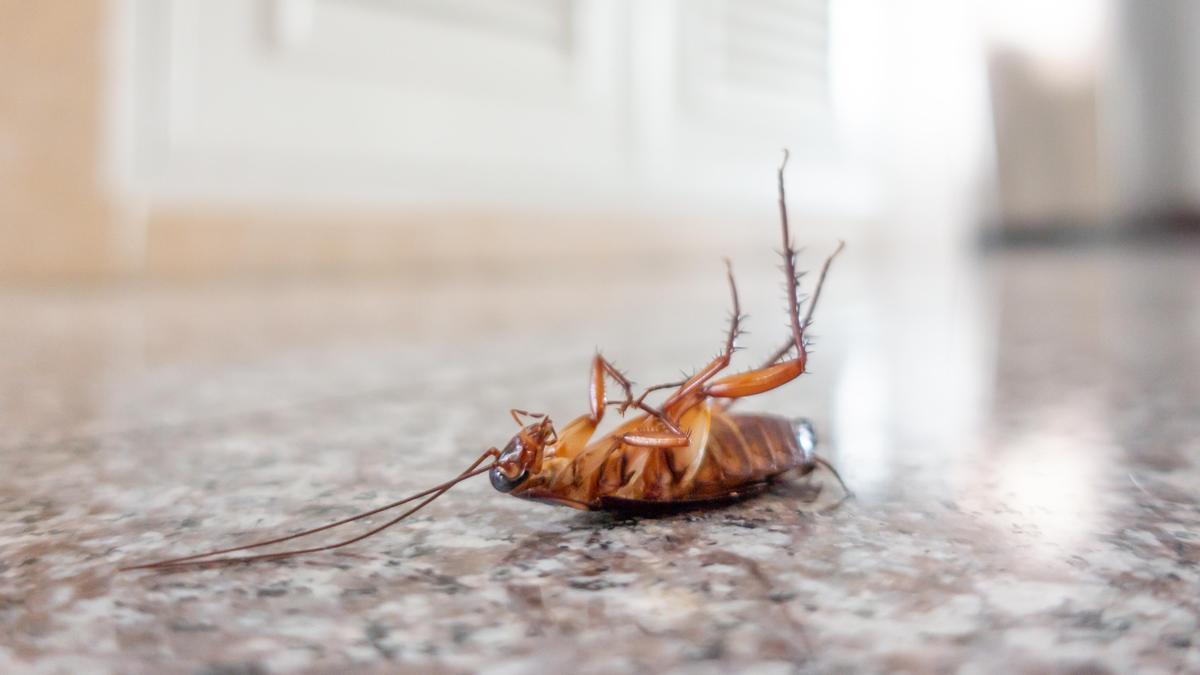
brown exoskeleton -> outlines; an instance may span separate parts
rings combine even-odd
[[[731,414],[727,409],[738,399],[757,395],[788,383],[806,371],[808,353],[805,335],[833,257],[844,247],[841,243],[824,263],[805,315],[801,317],[794,249],[791,244],[783,180],[787,154],[777,173],[790,328],[787,341],[757,370],[717,378],[730,365],[742,316],[731,270],[728,275],[734,312],[723,350],[712,362],[684,381],[652,386],[635,398],[630,381],[598,353],[592,360],[589,389],[590,411],[557,430],[548,416],[516,410],[510,412],[521,428],[502,450],[490,448],[456,478],[397,502],[317,528],[256,543],[125,568],[167,569],[182,566],[275,559],[338,548],[360,541],[395,524],[427,505],[460,481],[487,472],[495,489],[518,497],[587,510],[647,512],[699,507],[738,499],[762,492],[771,480],[793,469],[808,475],[820,465],[836,471],[814,453],[815,435],[809,422],[764,414]],[[418,502],[394,518],[355,537],[327,545],[240,557],[216,557],[230,553],[272,545],[324,531],[413,502]],[[639,412],[596,441],[591,439],[610,405],[623,416],[632,409]],[[647,395],[661,389],[675,389],[659,407],[646,403]],[[606,380],[616,381],[624,398],[611,401],[606,398]]]

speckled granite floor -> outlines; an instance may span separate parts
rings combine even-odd
[[[977,260],[888,264],[851,249],[823,299],[813,375],[746,407],[812,417],[858,498],[827,514],[799,480],[733,507],[656,519],[622,519],[518,501],[492,491],[484,480],[464,484],[405,525],[350,549],[291,561],[213,570],[113,575],[117,564],[182,554],[334,519],[440,481],[513,431],[508,407],[538,407],[562,419],[584,410],[586,364],[596,344],[644,384],[699,364],[716,349],[726,308],[719,263],[700,270],[621,278],[598,289],[586,277],[418,287],[400,282],[240,287],[6,291],[0,303],[0,671],[153,673],[382,672],[1090,672],[1200,672],[1200,250],[1019,252]],[[739,261],[754,356],[765,352],[783,328],[772,260]]]

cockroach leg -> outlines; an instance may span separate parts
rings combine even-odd
[[[637,431],[623,434],[621,438],[624,443],[631,446],[665,448],[684,447],[690,444],[690,437],[683,433],[651,431]]]
[[[786,199],[784,172],[790,155],[785,148],[783,160],[777,172],[778,192],[778,203],[780,214],[784,262],[787,290],[789,315],[791,322],[794,345],[797,351],[797,360],[803,365],[807,358],[803,337],[804,327],[799,318],[798,276],[795,265],[797,252],[792,245]]]
[[[666,416],[662,410],[641,402],[636,402],[632,405],[655,418],[671,433],[677,436],[683,436],[684,433],[677,423]]]
[[[532,413],[519,409],[514,408],[510,410],[510,414],[517,424],[522,427],[526,426],[525,422],[519,418],[521,416],[528,417],[532,419],[541,419],[547,416],[543,413]]]
[[[593,424],[598,424],[603,417],[605,408],[609,403],[606,397],[605,376],[611,377],[623,390],[625,394],[625,401],[621,403],[622,407],[632,400],[632,383],[605,358],[598,353],[593,357],[592,371],[589,384],[589,399]]]
[[[799,327],[799,343],[794,334],[764,364],[760,369],[740,374],[711,384],[703,390],[709,396],[728,399],[721,407],[727,410],[735,399],[765,392],[782,385],[803,373],[807,359],[806,345],[804,345],[804,331],[811,323],[812,315],[831,264],[833,260],[844,247],[844,242],[839,242],[837,248],[826,258],[803,320],[799,320],[797,312],[793,314],[793,328]],[[780,363],[779,360],[795,349],[800,345],[797,358]],[[796,288],[789,283],[789,293],[794,295]],[[794,273],[789,276],[794,279]]]
[[[683,431],[660,410],[644,403],[641,399],[634,400],[632,394],[632,383],[606,359],[598,353],[594,358],[589,392],[593,423],[598,425],[602,417],[606,406],[610,403],[605,397],[604,376],[609,376],[620,385],[625,394],[625,399],[619,403],[622,413],[629,407],[635,407],[658,419],[671,432],[678,435],[683,435]]]
[[[795,266],[796,250],[792,245],[786,200],[784,173],[789,156],[785,149],[783,160],[778,170],[778,193],[788,305],[792,333],[787,342],[774,353],[760,369],[721,380],[704,388],[704,393],[712,397],[732,399],[759,394],[782,385],[804,373],[807,361],[807,346],[805,342],[805,331],[811,323],[813,314],[832,261],[845,246],[842,240],[825,261],[803,318],[800,317],[799,282]],[[779,362],[794,349],[797,354],[792,360]],[[721,406],[726,409],[732,405],[732,401]]]
[[[739,299],[730,261],[726,258],[727,276],[730,288],[733,308],[729,329],[722,353],[700,371],[684,382],[682,386],[663,403],[662,408],[672,420],[676,420],[687,410],[700,400],[693,396],[713,377],[729,365],[736,347],[736,340],[740,332],[741,309]]]
[[[812,296],[809,301],[804,319],[800,323],[802,331],[807,329],[812,322],[813,314],[821,293],[824,283],[832,262],[837,255],[841,252],[845,245],[845,241],[839,241],[838,245],[832,253],[825,260],[821,270]],[[795,341],[793,337],[789,337],[787,341],[766,360],[762,367],[773,365],[789,353],[795,346]]]
[[[681,380],[677,382],[665,383],[651,386],[646,388],[643,392],[633,403],[636,404],[643,402],[646,397],[652,392],[667,389],[671,389],[680,387],[687,383],[687,380]]]
[[[765,368],[731,376],[706,385],[702,390],[705,395],[710,397],[736,399],[760,394],[786,384],[804,372],[804,363],[802,359],[794,359]]]

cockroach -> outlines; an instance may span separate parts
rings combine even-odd
[[[717,357],[693,375],[681,381],[651,386],[634,398],[632,383],[599,353],[592,359],[588,389],[589,411],[557,430],[548,415],[515,409],[509,412],[520,428],[503,449],[489,448],[455,478],[393,503],[319,527],[250,544],[122,568],[164,570],[188,566],[272,560],[341,548],[369,538],[411,516],[464,480],[487,472],[494,489],[517,497],[584,510],[635,513],[665,512],[719,505],[761,493],[775,479],[792,470],[807,476],[819,466],[827,467],[849,495],[834,466],[815,454],[816,437],[808,421],[766,414],[731,414],[728,409],[736,400],[760,394],[787,384],[807,371],[808,343],[805,336],[831,263],[844,246],[842,241],[824,262],[803,318],[783,180],[788,158],[786,149],[778,173],[778,193],[790,332],[785,343],[758,369],[717,378],[730,365],[743,319],[731,265],[726,259],[727,276],[732,298],[732,316],[723,348]],[[235,557],[228,554],[274,545],[338,527],[415,502],[407,510],[366,532],[332,544]],[[608,408],[615,407],[623,419],[631,409],[638,412],[599,440],[591,441]],[[647,395],[665,389],[675,389],[659,406],[646,403]],[[620,386],[623,397],[611,401],[605,396],[608,379]]]

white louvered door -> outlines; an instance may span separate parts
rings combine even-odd
[[[815,172],[834,166],[827,66],[828,0],[319,0],[127,0],[135,80],[130,90],[131,179],[161,199],[271,200],[440,205],[655,204],[698,190],[715,207],[733,206],[770,193],[762,178],[786,144]]]

